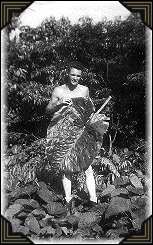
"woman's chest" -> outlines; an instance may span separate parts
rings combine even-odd
[[[61,98],[67,98],[67,99],[79,97],[86,97],[84,91],[82,91],[78,89],[72,91],[66,90],[65,89],[61,95]]]

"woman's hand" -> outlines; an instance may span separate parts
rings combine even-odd
[[[70,98],[71,99],[64,98],[60,100],[60,104],[62,105],[66,105],[67,106],[71,104],[72,104],[72,99]]]

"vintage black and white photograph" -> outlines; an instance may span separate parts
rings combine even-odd
[[[79,243],[110,243],[117,244],[130,234],[138,235],[145,220],[152,215],[151,198],[152,194],[151,133],[151,48],[152,32],[143,22],[140,14],[131,12],[118,1],[34,1],[20,14],[14,13],[10,23],[1,30],[2,55],[1,60],[2,72],[1,76],[2,112],[1,126],[2,130],[2,185],[1,189],[2,197],[2,207],[1,214],[11,223],[12,231],[21,233],[30,239],[34,244]]]

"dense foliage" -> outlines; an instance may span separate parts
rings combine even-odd
[[[107,20],[94,24],[91,18],[84,17],[79,20],[78,24],[72,25],[68,19],[63,18],[57,21],[53,18],[47,19],[38,28],[22,27],[18,42],[14,40],[8,42],[7,73],[7,80],[5,85],[8,95],[7,113],[8,121],[8,125],[10,129],[18,127],[19,121],[25,129],[32,131],[35,135],[40,137],[45,136],[46,128],[45,119],[43,122],[44,109],[49,100],[54,87],[63,83],[67,76],[66,68],[70,61],[74,60],[78,60],[85,66],[82,82],[89,87],[91,96],[98,108],[102,103],[101,99],[105,99],[110,93],[113,97],[112,104],[114,104],[112,114],[111,112],[112,121],[117,122],[117,117],[119,117],[120,138],[121,136],[127,145],[130,136],[139,136],[144,138],[145,134],[144,130],[145,104],[145,28],[141,20],[131,14],[127,20],[123,21],[117,20],[113,22]],[[128,136],[128,141],[124,133]]]
[[[47,170],[42,173],[40,180],[45,178],[45,183],[41,181],[36,183],[32,182],[23,186],[18,186],[14,189],[7,191],[8,199],[8,203],[5,216],[11,223],[14,232],[21,232],[29,237],[33,240],[45,239],[79,239],[83,240],[96,239],[121,239],[130,233],[137,234],[141,231],[142,225],[147,216],[146,211],[149,207],[149,198],[148,187],[143,169],[143,163],[147,164],[147,159],[141,159],[143,154],[142,150],[129,151],[126,149],[118,154],[113,154],[112,158],[98,156],[93,163],[94,173],[96,181],[96,189],[98,200],[98,205],[94,207],[89,207],[85,204],[88,197],[88,193],[85,181],[85,175],[83,171],[77,175],[73,174],[73,197],[75,198],[74,211],[74,215],[68,215],[64,203],[63,191],[60,177],[53,175],[52,170]]]
[[[35,237],[50,238],[64,238],[119,238],[132,231],[140,231],[142,222],[145,218],[144,208],[148,197],[146,184],[145,184],[148,156],[146,151],[145,132],[145,102],[146,98],[145,91],[146,82],[145,77],[145,67],[146,63],[145,52],[145,28],[141,20],[134,15],[130,15],[126,20],[122,21],[120,19],[113,21],[104,20],[95,24],[92,19],[85,17],[81,18],[77,24],[72,25],[69,19],[62,18],[58,21],[53,18],[47,19],[37,28],[25,26],[20,27],[20,38],[6,41],[8,51],[6,76],[4,83],[4,89],[7,93],[7,102],[4,106],[8,135],[8,145],[5,164],[7,173],[7,183],[6,190],[8,194],[8,208],[5,215],[12,221],[14,229]],[[80,204],[76,208],[76,216],[66,218],[63,222],[56,219],[65,214],[62,204],[63,193],[61,197],[52,191],[63,192],[59,184],[59,170],[49,165],[45,153],[45,140],[47,127],[50,119],[45,116],[45,109],[55,86],[63,84],[67,76],[67,67],[72,60],[79,60],[84,65],[83,77],[81,82],[89,87],[90,95],[94,102],[97,110],[110,94],[112,99],[102,112],[110,116],[110,127],[103,139],[103,146],[93,164],[95,174],[97,191],[99,199],[99,211],[91,210],[87,212]],[[84,174],[80,172],[80,176],[73,176],[74,192],[86,194],[86,188],[84,180]],[[100,212],[100,220],[96,218],[97,212]],[[80,200],[87,199],[81,194]],[[46,180],[47,186],[43,182],[38,182]],[[28,197],[32,200],[29,205]],[[8,34],[12,31],[9,27]],[[51,199],[46,199],[48,194]],[[112,209],[115,204],[116,210]]]

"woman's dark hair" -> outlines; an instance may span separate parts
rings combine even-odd
[[[71,63],[70,61],[68,68],[70,72],[71,67],[72,68],[74,68],[78,70],[83,70],[84,68],[82,64],[77,61],[72,61]]]

